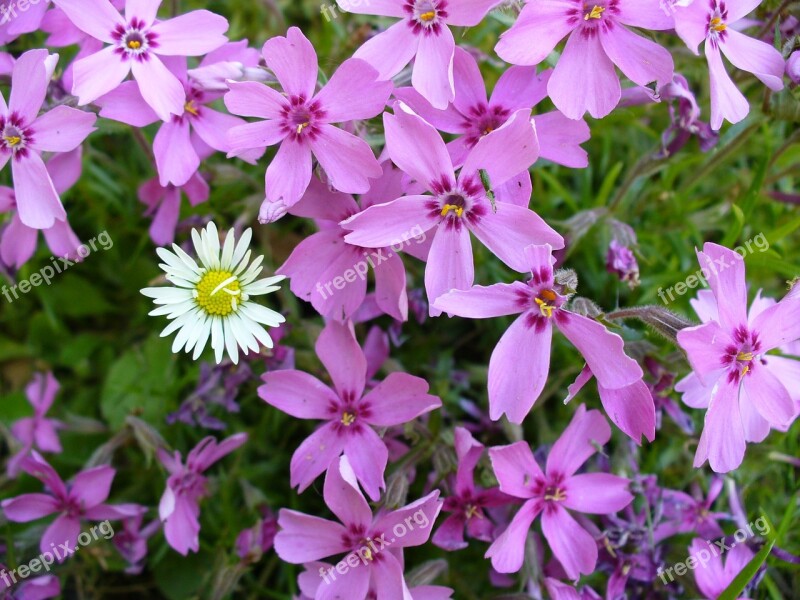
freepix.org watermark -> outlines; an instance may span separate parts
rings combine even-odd
[[[762,537],[770,533],[770,525],[765,517],[760,517],[754,522],[748,524],[744,527],[737,530],[733,535],[733,541],[725,542],[731,538],[721,538],[717,540],[705,542],[707,547],[701,548],[682,562],[677,563],[668,569],[659,568],[657,574],[665,585],[672,583],[675,579],[674,575],[680,577],[699,567],[706,568],[711,558],[721,556],[753,536],[757,533]]]
[[[707,287],[707,282],[710,275],[717,275],[735,265],[728,261],[725,256],[717,260],[713,261],[709,268],[704,267],[686,278],[686,280],[666,289],[659,287],[658,294],[665,305],[676,300],[675,295],[682,296],[691,289],[695,289],[700,285]],[[747,254],[753,254],[757,251],[762,253],[768,250],[770,245],[764,233],[760,233],[733,250],[743,259]]]
[[[0,26],[4,25],[17,18],[20,13],[26,12],[33,6],[43,3],[49,3],[51,0],[0,0]]]
[[[376,555],[388,548],[394,543],[418,528],[426,529],[432,524],[425,511],[421,509],[408,516],[402,521],[395,523],[390,532],[383,533],[379,536],[374,538],[366,538],[363,545],[346,556],[334,567],[326,569],[320,566],[319,573],[327,585],[336,580],[336,574],[345,575],[350,569],[368,565],[374,560]],[[394,536],[386,540],[387,535]]]
[[[333,5],[323,4],[320,11],[326,21],[329,22],[334,19],[338,18],[339,14],[337,8],[346,12],[353,12],[353,9],[357,8],[370,6],[370,0],[339,0],[338,7],[336,2]]]
[[[334,294],[336,290],[341,290],[358,279],[365,280],[370,268],[376,269],[385,261],[389,260],[396,253],[400,252],[413,241],[419,244],[425,243],[427,236],[421,226],[418,225],[402,235],[400,239],[390,246],[390,249],[380,248],[370,252],[366,251],[363,254],[366,259],[356,263],[340,275],[325,283],[317,282],[316,291],[321,295],[323,300]]]
[[[61,562],[73,555],[83,546],[87,546],[101,537],[107,540],[112,538],[115,533],[114,529],[109,520],[107,520],[93,526],[88,530],[81,533],[77,539],[77,545],[73,546],[68,540],[59,545],[51,544],[51,551],[42,552],[38,557],[31,560],[27,563],[20,565],[15,569],[8,571],[4,569],[0,570],[0,578],[8,588],[18,583],[18,579],[23,580],[32,575],[42,571],[49,572],[51,567],[56,561]]]
[[[34,288],[43,284],[50,285],[55,276],[61,274],[75,264],[99,249],[108,250],[112,248],[114,243],[107,231],[103,232],[85,244],[80,245],[76,251],[80,259],[76,261],[70,260],[69,255],[62,257],[51,257],[51,263],[43,267],[38,271],[32,274],[28,279],[22,280],[10,288],[4,285],[0,291],[8,302],[12,303],[20,297],[20,293],[24,295],[30,292]]]

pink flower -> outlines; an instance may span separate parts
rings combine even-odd
[[[42,481],[49,490],[49,494],[37,493],[25,494],[5,500],[0,504],[8,520],[15,522],[29,522],[55,513],[59,515],[46,529],[40,541],[40,551],[54,554],[60,563],[76,550],[82,520],[100,521],[121,519],[138,513],[141,507],[134,505],[105,505],[116,470],[108,466],[100,466],[80,472],[73,479],[71,485],[67,486],[52,467],[34,450],[30,455],[21,461],[22,470]]]
[[[408,313],[408,301],[406,291],[406,274],[402,258],[390,248],[369,249],[347,243],[344,238],[349,232],[338,223],[360,212],[359,206],[351,196],[330,190],[325,184],[314,178],[302,199],[289,210],[291,214],[316,220],[321,230],[302,241],[276,273],[290,277],[292,293],[309,302],[323,316],[341,321],[351,318],[364,303],[367,292],[367,276],[369,269],[374,272],[376,294],[375,299],[380,311],[400,321],[406,321]],[[384,176],[373,185],[375,189],[379,187],[384,194],[381,199],[401,195],[400,172],[392,169],[388,160],[384,165]],[[360,198],[363,209],[373,205],[377,195],[373,192]],[[419,245],[416,240],[411,239],[408,247]],[[347,275],[348,280],[343,279],[350,270],[358,276]]]
[[[403,548],[419,546],[427,542],[434,522],[442,506],[437,489],[423,498],[394,511],[383,511],[374,516],[358,485],[353,468],[346,456],[337,459],[328,471],[324,486],[324,501],[342,524],[287,509],[280,510],[278,522],[280,529],[274,540],[276,552],[282,560],[295,564],[309,563],[334,555],[345,553],[357,560],[350,559],[351,565],[343,574],[335,568],[330,571],[320,568],[317,577],[323,581],[316,592],[315,600],[334,600],[341,597],[350,600],[365,600],[370,586],[374,586],[378,598],[406,598],[411,597],[403,576]]]
[[[523,250],[533,278],[526,283],[498,284],[487,287],[477,286],[465,291],[454,290],[436,300],[436,307],[445,312],[469,318],[489,318],[522,313],[505,333],[492,353],[489,364],[488,385],[490,417],[496,421],[505,413],[512,422],[521,423],[541,393],[549,372],[551,340],[554,324],[581,353],[599,384],[605,389],[620,390],[641,380],[643,373],[638,363],[625,354],[623,341],[619,335],[609,332],[600,322],[564,309],[570,293],[554,281],[552,249],[549,245],[539,246],[530,245]]]
[[[688,6],[677,8],[675,12],[675,30],[694,54],[699,54],[698,45],[705,40],[705,52],[709,67],[711,100],[711,127],[718,131],[724,119],[734,124],[745,118],[749,112],[749,103],[727,74],[721,56],[720,50],[735,67],[752,73],[772,90],[777,91],[783,88],[784,61],[780,52],[767,43],[749,37],[736,30],[736,23],[753,10],[761,2],[752,0],[696,0]]]
[[[34,449],[44,452],[61,453],[62,449],[58,436],[58,430],[64,427],[63,423],[54,419],[50,419],[45,416],[52,405],[60,386],[50,371],[46,375],[40,373],[36,374],[26,388],[26,397],[34,409],[34,416],[17,420],[11,427],[12,435],[24,446],[17,454],[9,459],[8,468],[9,477],[16,477],[20,469],[20,462]]]
[[[597,410],[588,411],[581,405],[570,423],[550,450],[544,472],[539,467],[527,442],[519,442],[506,446],[490,448],[489,453],[502,492],[526,500],[505,531],[492,545],[485,555],[499,573],[517,572],[522,566],[526,539],[533,520],[541,514],[543,535],[569,578],[575,580],[594,571],[598,556],[597,543],[591,534],[574,519],[567,510],[591,514],[612,514],[626,507],[634,499],[628,489],[629,479],[605,473],[574,474],[597,450],[597,446],[607,443],[611,434],[609,425]]]
[[[440,398],[428,394],[428,383],[423,379],[399,372],[392,373],[372,390],[364,394],[367,378],[367,360],[349,325],[330,320],[317,340],[316,351],[334,383],[334,390],[307,373],[291,370],[267,372],[262,377],[264,384],[258,390],[259,396],[269,404],[296,418],[327,421],[299,446],[291,460],[291,486],[303,491],[344,453],[367,494],[376,501],[385,487],[384,474],[388,459],[388,451],[385,443],[373,428],[403,424],[441,406]]]
[[[762,441],[771,427],[786,428],[797,415],[796,406],[784,380],[794,388],[798,380],[797,361],[766,355],[769,351],[800,339],[800,300],[788,297],[773,305],[756,302],[748,315],[744,261],[738,253],[708,242],[697,256],[713,293],[716,305],[707,323],[679,331],[677,340],[686,353],[697,379],[698,386],[684,380],[679,387],[688,405],[707,409],[704,426],[693,464],[698,467],[708,460],[714,472],[727,472],[739,466],[744,458],[746,441]]]
[[[487,542],[491,541],[496,526],[486,513],[485,509],[500,506],[514,501],[514,499],[501,492],[497,488],[487,489],[480,488],[475,485],[473,472],[484,451],[484,446],[475,440],[467,430],[461,427],[456,427],[454,432],[456,452],[458,463],[452,495],[445,499],[443,509],[451,514],[436,531],[432,540],[435,545],[450,551],[466,548],[468,544],[464,539],[465,528],[470,537]]]
[[[170,546],[185,557],[190,550],[196,553],[199,549],[200,514],[199,501],[207,495],[206,479],[202,474],[216,462],[245,443],[248,438],[247,433],[240,433],[229,437],[219,443],[212,437],[206,437],[189,453],[184,464],[179,451],[170,454],[161,448],[158,452],[158,458],[170,473],[165,490],[159,504],[159,516],[164,526],[165,537]]]
[[[563,238],[545,223],[537,214],[525,207],[499,201],[493,207],[481,182],[479,170],[485,169],[493,186],[499,186],[528,168],[538,158],[538,144],[528,109],[518,110],[499,128],[484,137],[471,149],[457,177],[444,141],[436,129],[400,103],[394,115],[384,114],[388,155],[395,164],[432,195],[412,195],[374,206],[344,221],[342,225],[353,232],[344,237],[346,242],[363,247],[387,247],[408,238],[410,232],[435,230],[425,273],[425,285],[429,303],[451,290],[469,288],[475,280],[470,231],[499,258],[512,269],[523,272],[528,268],[522,248],[530,244],[549,243],[558,248],[563,248]],[[430,310],[432,317],[442,313],[432,303]]]
[[[13,585],[7,574],[5,579],[0,577],[0,597],[10,600],[45,600],[51,598],[55,598],[61,596],[61,587],[59,578],[53,575],[47,575],[20,581],[17,587]],[[6,573],[7,569],[4,565],[0,564],[0,573]],[[7,592],[13,588],[13,594]]]
[[[455,43],[450,26],[472,27],[479,24],[490,10],[499,4],[502,0],[383,0],[364,2],[353,2],[349,0],[336,0],[342,10],[358,13],[400,18],[401,20],[369,40],[355,52],[354,57],[366,60],[379,71],[381,79],[390,79],[399,73],[414,58],[412,86],[437,109],[444,109],[453,101],[455,92],[453,62]]]
[[[642,86],[655,81],[664,86],[673,79],[673,61],[669,52],[653,42],[632,32],[628,26],[654,30],[672,29],[674,23],[661,9],[657,0],[529,0],[514,25],[502,35],[496,47],[497,54],[509,63],[520,65],[536,65],[543,61],[565,36],[569,38],[547,86],[549,95],[558,109],[571,119],[579,119],[587,111],[595,118],[606,117],[617,105],[621,97],[621,87],[615,71],[615,65],[631,80]]]
[[[454,75],[455,97],[453,104],[443,110],[436,109],[413,88],[398,88],[393,94],[438,130],[461,136],[447,145],[455,167],[463,165],[467,155],[484,136],[501,127],[518,110],[531,109],[547,97],[547,85],[552,73],[551,69],[537,73],[535,67],[512,66],[502,74],[488,100],[483,79],[478,65],[473,55],[457,46],[454,58]],[[559,110],[532,116],[540,147],[540,157],[573,168],[588,167],[588,155],[579,145],[590,138],[589,128],[585,121],[568,119]],[[510,201],[515,191],[520,187],[509,182],[501,186],[495,186],[493,190],[500,201]],[[522,174],[525,180],[521,196],[522,204],[528,205],[531,193],[530,173],[526,170]]]
[[[49,4],[47,1],[31,2],[20,2],[16,0],[0,0],[0,44],[5,45],[23,34],[34,32],[38,30]]]
[[[258,82],[229,82],[230,90],[225,97],[225,103],[231,113],[265,120],[230,129],[229,138],[232,151],[228,156],[239,156],[243,151],[281,144],[266,172],[266,198],[259,217],[263,223],[278,219],[302,197],[310,182],[312,170],[312,155],[316,157],[335,189],[347,193],[365,193],[370,187],[369,179],[380,177],[381,169],[368,144],[358,137],[331,124],[371,118],[381,113],[391,92],[392,82],[377,82],[377,71],[362,60],[351,59],[344,62],[320,91],[315,94],[318,69],[317,55],[312,45],[298,28],[292,26],[285,37],[276,37],[267,41],[263,48],[264,59],[282,86],[284,95]]]
[[[245,39],[234,42],[230,42],[205,56],[197,67],[188,71],[188,75],[201,88],[208,92],[225,92],[229,90],[228,81],[265,81],[269,76],[265,69],[260,68],[261,53],[256,49],[249,47],[247,39]]]
[[[698,589],[707,600],[716,600],[724,592],[737,576],[753,558],[753,553],[745,543],[739,543],[731,544],[731,550],[726,554],[723,564],[723,558],[717,547],[700,538],[695,538],[689,547],[689,553],[695,560],[695,564],[700,566],[694,570],[694,576]],[[739,600],[746,600],[744,596]]]
[[[94,38],[110,45],[97,52],[77,61],[74,66],[73,93],[78,96],[80,105],[88,104],[117,88],[132,71],[142,96],[162,121],[169,121],[172,115],[184,114],[185,98],[184,89],[180,82],[167,68],[160,57],[203,55],[225,44],[228,23],[225,18],[204,10],[193,11],[168,20],[155,19],[162,0],[127,0],[124,19],[109,0],[54,0],[56,4],[78,28]]]
[[[29,227],[48,230],[57,221],[66,221],[66,214],[51,177],[41,157],[42,152],[64,153],[75,150],[94,129],[95,115],[62,105],[56,107],[43,115],[38,116],[46,96],[51,70],[47,50],[30,50],[17,59],[13,72],[11,93],[8,106],[0,93],[0,171],[10,160],[17,208],[21,222]]]
[[[138,191],[139,200],[147,206],[146,215],[152,217],[152,222],[149,229],[151,240],[158,246],[168,246],[174,242],[176,229],[180,215],[181,199],[182,193],[186,195],[192,207],[208,201],[210,189],[208,184],[198,171],[182,186],[177,186],[170,184],[162,187],[157,178],[152,179],[141,185]]]

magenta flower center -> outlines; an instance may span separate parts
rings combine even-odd
[[[546,487],[544,491],[543,500],[551,502],[560,502],[566,499],[566,492],[561,488],[555,485],[551,485]]]
[[[432,191],[437,195],[425,204],[431,215],[440,219],[440,224],[458,229],[465,223],[474,223],[480,220],[486,212],[485,203],[485,193],[480,183],[472,178],[466,178],[457,184],[453,184],[447,177],[443,177],[441,181],[433,183]]]
[[[567,11],[567,19],[569,24],[577,28],[580,27],[583,35],[589,37],[595,35],[601,26],[606,31],[614,26],[613,16],[619,15],[618,0],[573,0],[576,6]]]
[[[27,148],[33,140],[32,135],[32,130],[24,126],[23,121],[13,113],[8,118],[0,117],[0,151],[11,154],[15,158],[21,158],[27,155]]]
[[[448,15],[446,8],[447,4],[446,0],[408,0],[404,6],[404,10],[408,15],[409,23],[415,34],[431,35],[429,34],[438,35]]]
[[[507,121],[510,111],[502,106],[488,106],[484,104],[480,104],[470,109],[470,113],[468,119],[464,125],[467,130],[465,137],[465,142],[469,148],[474,147],[481,138],[499,128]]]
[[[318,102],[313,100],[309,103],[301,96],[293,96],[289,98],[289,106],[284,108],[281,123],[283,132],[290,138],[296,141],[303,139],[313,139],[319,134],[319,125],[322,124],[325,114]]]
[[[708,16],[708,22],[706,26],[706,35],[708,40],[715,46],[719,41],[723,41],[727,36],[727,23],[728,11],[724,2],[716,2],[716,0],[711,0],[711,10]]]
[[[124,60],[133,60],[144,61],[148,59],[150,51],[158,47],[157,39],[157,35],[149,30],[144,22],[134,17],[127,26],[118,25],[112,33],[112,37],[115,41],[117,45],[115,52]]]
[[[742,326],[734,332],[734,343],[727,347],[723,356],[722,362],[729,370],[729,379],[734,382],[738,382],[752,371],[761,360],[760,353],[760,344],[757,334],[748,330],[746,327]]]

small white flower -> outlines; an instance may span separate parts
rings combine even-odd
[[[278,276],[256,280],[262,269],[263,256],[259,256],[250,264],[251,252],[248,248],[253,232],[247,229],[236,245],[233,229],[229,232],[221,249],[217,227],[212,221],[200,233],[192,229],[192,240],[201,266],[176,244],[172,246],[174,252],[159,247],[156,251],[165,264],[158,265],[166,272],[166,277],[175,287],[154,287],[142,289],[141,293],[153,299],[158,307],[149,313],[151,316],[166,315],[171,322],[161,333],[162,338],[178,331],[172,346],[173,354],[185,349],[187,353],[194,349],[193,359],[198,359],[210,337],[216,361],[220,363],[226,350],[232,361],[237,364],[240,347],[245,355],[250,351],[259,352],[260,344],[268,348],[273,348],[273,341],[262,325],[275,328],[286,320],[281,314],[253,302],[250,297],[270,293],[279,289],[278,283],[286,277]]]

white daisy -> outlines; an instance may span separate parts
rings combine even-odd
[[[201,266],[176,244],[172,244],[173,252],[159,247],[156,251],[165,264],[158,265],[166,272],[166,279],[176,287],[154,287],[142,289],[141,293],[153,299],[158,308],[148,313],[153,316],[166,315],[171,322],[160,334],[164,337],[178,331],[172,346],[173,353],[194,350],[193,360],[200,356],[210,337],[217,364],[221,362],[225,350],[234,363],[238,363],[239,347],[245,355],[250,351],[259,352],[260,344],[268,348],[273,348],[273,342],[263,325],[275,328],[286,320],[277,312],[253,302],[250,297],[270,293],[280,289],[276,284],[286,277],[278,276],[256,280],[262,269],[263,256],[259,256],[249,265],[251,253],[248,247],[252,237],[252,230],[246,230],[236,245],[233,229],[229,232],[221,249],[217,227],[211,221],[202,231],[192,230],[192,240]]]

